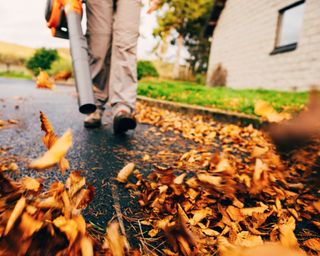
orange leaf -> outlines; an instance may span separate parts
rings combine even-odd
[[[21,179],[21,180],[23,187],[27,190],[32,190],[36,192],[38,191],[41,185],[39,181],[33,178],[26,176]]]
[[[26,201],[25,197],[22,196],[17,202],[10,216],[6,226],[4,234],[7,235],[10,231],[14,225],[17,219],[19,218],[23,211],[26,205]]]
[[[40,71],[39,75],[37,77],[36,82],[37,88],[53,89],[54,87],[54,85],[50,80],[48,73],[44,71]]]
[[[303,242],[304,245],[309,248],[315,251],[320,252],[320,238],[311,238],[313,239],[309,239]]]

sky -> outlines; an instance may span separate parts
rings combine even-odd
[[[50,31],[47,27],[44,15],[46,0],[0,0],[0,41],[9,42],[29,46],[34,48],[45,47],[61,47],[65,48],[69,47],[69,42],[63,39],[53,38]],[[148,5],[148,0],[143,0],[144,6],[141,11],[141,15],[140,36],[138,44],[138,59],[153,59],[156,57],[151,52],[157,41],[153,38],[152,33],[153,29],[157,26],[156,16],[154,12],[152,15],[146,13]],[[85,30],[85,17],[82,23]]]

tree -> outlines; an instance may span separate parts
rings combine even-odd
[[[59,58],[59,56],[57,50],[53,49],[39,48],[41,49],[37,49],[33,56],[27,61],[26,65],[28,69],[32,70],[32,72],[36,75],[38,75],[39,71],[42,70],[49,70],[51,66],[52,63]]]
[[[204,36],[204,30],[206,27],[213,4],[213,0],[199,0],[195,1],[175,0],[160,0],[163,7],[158,16],[158,26],[154,31],[154,36],[159,36],[163,42],[167,41],[169,35],[173,36],[172,44],[177,45],[177,51],[174,72],[174,78],[178,77],[179,66],[182,49],[184,45],[189,52],[191,57],[187,60],[195,73],[201,73],[206,71],[210,45],[209,41]],[[174,31],[177,33],[172,33]]]
[[[26,60],[22,57],[19,57],[15,55],[11,54],[0,54],[0,63],[2,63],[6,65],[6,71],[9,72],[11,71],[11,65],[18,65],[16,66],[23,65],[25,61]]]

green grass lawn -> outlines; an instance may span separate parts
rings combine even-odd
[[[19,71],[0,71],[0,77],[14,78],[27,79],[32,79],[32,75],[24,73],[25,72]]]
[[[302,109],[308,98],[308,93],[304,92],[282,92],[270,90],[254,89],[249,89],[239,90],[221,87],[210,88],[194,83],[189,82],[173,81],[150,79],[146,79],[139,82],[138,93],[140,95],[158,99],[203,106],[235,111],[247,114],[254,114],[254,106],[256,101],[260,99],[271,103],[274,108],[278,111],[286,110],[290,112],[296,112]]]

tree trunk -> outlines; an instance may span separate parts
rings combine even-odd
[[[9,73],[10,71],[10,63],[6,63],[6,72]]]
[[[180,75],[180,65],[181,53],[183,46],[183,37],[180,35],[179,35],[177,40],[177,44],[178,48],[177,49],[177,53],[175,62],[173,72],[173,77],[174,79],[178,79]]]

